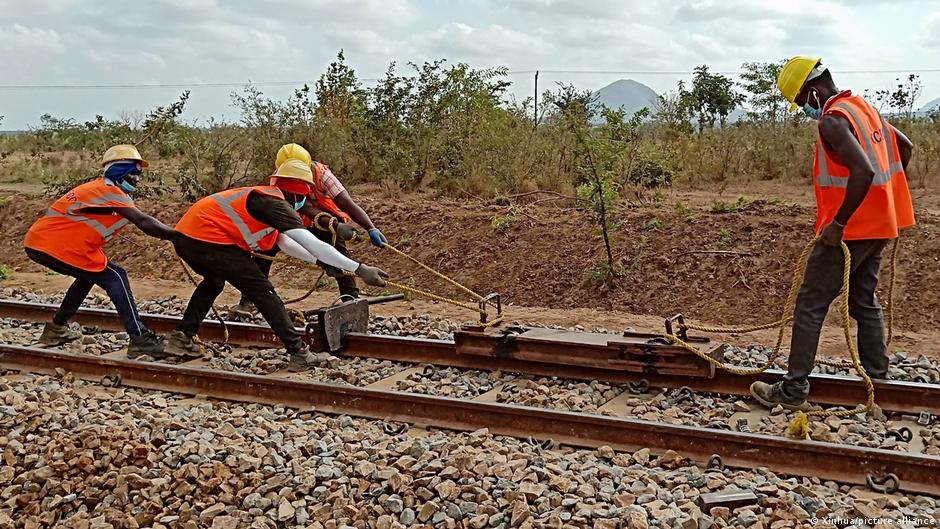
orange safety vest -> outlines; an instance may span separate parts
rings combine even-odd
[[[74,267],[91,272],[100,272],[106,268],[108,259],[101,248],[121,229],[128,224],[128,220],[114,212],[96,213],[85,211],[90,208],[122,208],[135,207],[133,199],[118,187],[106,182],[104,178],[98,178],[74,188],[55,201],[45,214],[34,223],[27,232],[24,242],[25,247],[44,253]]]
[[[325,170],[330,170],[328,166],[319,162],[313,161],[312,168],[314,176],[314,184],[311,189],[311,196],[321,208],[339,218],[345,223],[350,222],[351,218],[327,195],[322,183],[322,176]]]
[[[824,114],[839,114],[848,120],[874,171],[874,177],[868,194],[846,224],[843,236],[845,240],[885,239],[897,238],[900,230],[914,225],[915,221],[911,197],[901,160],[895,131],[874,108],[861,97],[846,90],[831,98],[824,107]],[[815,150],[814,173],[814,186],[817,205],[816,234],[833,220],[844,199],[850,170],[834,157],[826,148],[822,137],[818,135]]]
[[[247,200],[251,193],[260,193],[284,200],[283,192],[275,186],[255,186],[229,189],[203,198],[192,205],[174,227],[177,231],[188,237],[205,242],[224,245],[236,245],[246,251],[257,252],[269,250],[275,245],[278,235],[276,230],[252,217],[247,211]]]

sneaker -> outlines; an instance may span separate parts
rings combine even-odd
[[[163,338],[157,335],[152,330],[146,330],[142,335],[131,335],[129,338],[129,343],[126,356],[130,359],[135,359],[142,356],[149,356],[153,358],[161,358],[165,356],[164,350],[165,342]]]
[[[798,399],[787,396],[783,389],[784,382],[782,381],[773,384],[757,381],[752,384],[750,388],[751,395],[760,403],[769,408],[773,408],[779,404],[784,408],[793,411],[802,411],[808,409],[809,405],[805,399]]]
[[[290,354],[288,370],[292,372],[298,372],[308,370],[314,367],[325,364],[331,364],[339,360],[336,357],[328,353],[313,353],[306,347],[300,351],[292,354]]]
[[[166,343],[164,350],[167,357],[172,356],[181,358],[194,359],[202,357],[202,350],[199,345],[195,343],[194,339],[183,332],[175,329],[167,334]]]
[[[42,334],[39,339],[40,344],[56,346],[78,340],[83,336],[80,330],[70,327],[68,324],[60,325],[53,322],[49,322],[45,324]]]

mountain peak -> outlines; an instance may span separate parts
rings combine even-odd
[[[632,79],[621,79],[611,83],[597,91],[598,102],[612,109],[623,109],[627,116],[631,116],[645,107],[652,109],[658,101],[658,95],[649,86]]]

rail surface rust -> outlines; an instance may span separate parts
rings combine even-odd
[[[346,335],[346,346],[340,355],[464,368],[524,373],[541,376],[623,383],[645,380],[653,387],[675,388],[686,386],[698,391],[747,396],[752,382],[759,380],[770,382],[778,380],[783,373],[778,370],[769,370],[757,375],[744,376],[716,370],[711,378],[696,376],[678,376],[671,374],[629,372],[619,368],[565,364],[563,357],[555,362],[543,362],[504,356],[486,356],[474,354],[460,354],[454,342],[406,337],[351,333]],[[940,416],[940,385],[898,381],[876,380],[874,384],[877,404],[885,410],[916,415],[923,411]],[[813,402],[830,405],[853,406],[866,400],[866,390],[861,381],[854,376],[810,375]],[[268,326],[232,322],[226,322],[230,342],[246,346],[279,347],[281,343]],[[41,322],[49,320],[57,309],[55,305],[0,300],[0,316]],[[119,331],[124,330],[115,311],[83,308],[76,314],[75,321],[102,329]],[[165,332],[174,329],[179,321],[178,317],[154,314],[142,314],[143,321],[156,332]],[[224,339],[223,327],[216,321],[207,320],[201,325],[200,336],[205,340],[220,341]]]
[[[605,445],[620,450],[633,451],[646,447],[658,453],[671,449],[698,464],[704,464],[714,454],[720,455],[726,465],[738,468],[766,467],[781,474],[803,476],[863,485],[871,475],[877,479],[890,473],[899,477],[901,491],[940,496],[940,457],[811,441],[794,441],[786,438],[651,422],[631,419],[487,402],[471,401],[270,376],[264,376],[184,366],[117,359],[21,346],[0,345],[0,367],[14,371],[52,373],[58,367],[90,381],[115,376],[121,385],[229,400],[283,405],[300,409],[374,419],[398,421],[462,431],[488,428],[492,433],[517,437],[549,438],[571,446],[594,448]]]

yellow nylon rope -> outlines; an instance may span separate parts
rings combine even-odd
[[[797,294],[805,272],[806,263],[812,249],[819,240],[817,236],[805,246],[793,271],[789,293],[780,319],[770,323],[738,327],[726,327],[710,326],[688,323],[680,324],[679,329],[688,329],[711,333],[745,333],[765,329],[778,328],[777,341],[766,362],[756,368],[737,368],[707,355],[695,347],[684,341],[675,334],[666,333],[664,337],[671,342],[704,359],[718,368],[738,375],[753,375],[764,371],[771,367],[779,355],[787,326],[792,321]],[[851,335],[851,326],[849,311],[849,289],[851,270],[851,256],[847,245],[842,241],[841,246],[844,258],[842,285],[839,296],[843,331],[850,357],[850,362],[832,362],[817,359],[816,364],[843,367],[852,366],[866,384],[867,396],[866,403],[850,410],[833,411],[821,410],[801,412],[789,423],[788,434],[794,437],[808,439],[809,435],[807,416],[835,416],[844,417],[868,412],[874,403],[874,388],[871,380],[861,365],[856,345]],[[886,343],[890,344],[893,334],[893,324],[894,294],[898,252],[900,237],[895,240],[891,255],[890,269],[891,279],[889,287],[886,321],[887,329]]]

